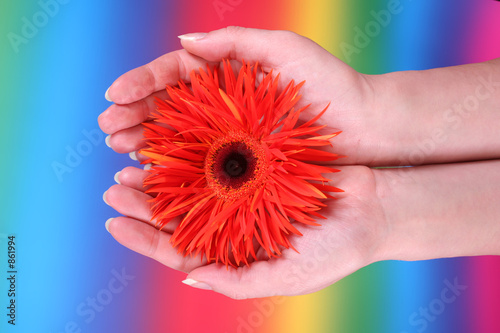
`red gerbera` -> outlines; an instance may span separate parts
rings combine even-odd
[[[314,218],[322,216],[316,212],[326,205],[319,200],[332,197],[326,192],[342,191],[323,182],[330,181],[321,174],[339,171],[313,162],[332,161],[340,156],[315,148],[330,145],[329,140],[340,132],[319,136],[318,131],[326,127],[313,125],[326,110],[299,126],[298,118],[307,107],[293,109],[300,98],[298,91],[305,82],[295,85],[293,80],[278,94],[278,75],[258,73],[258,65],[243,64],[237,77],[228,60],[223,65],[223,78],[218,76],[218,68],[190,72],[190,87],[181,81],[176,87],[166,87],[171,100],[157,100],[157,109],[150,122],[144,123],[148,147],[140,152],[149,158],[145,163],[152,163],[151,174],[143,184],[151,186],[146,192],[153,195],[153,218],[160,229],[177,216],[181,219],[170,240],[185,255],[202,253],[208,260],[233,265],[248,264],[251,257],[256,258],[254,243],[263,248],[269,257],[279,256],[283,248],[293,247],[288,238],[291,234],[302,235],[293,225],[293,221],[309,225],[318,225]],[[257,75],[262,75],[261,83],[257,83]]]

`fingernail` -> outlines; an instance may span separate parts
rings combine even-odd
[[[112,101],[109,96],[109,89],[111,88],[108,88],[105,93],[105,98],[107,101],[112,102]]]
[[[109,147],[111,148],[110,143],[110,139],[111,135],[107,135],[109,136],[106,136],[105,140],[105,144]]]
[[[188,278],[188,279],[183,280],[182,283],[186,284],[186,285],[200,289],[207,290],[212,290],[212,289],[208,284],[201,282],[197,281],[193,279]]]
[[[147,170],[151,169],[152,165],[151,163],[146,163],[148,164],[145,164],[143,169],[146,170]]]
[[[109,218],[105,223],[105,227],[108,232],[109,232],[109,226],[110,222],[115,218]]]
[[[208,34],[206,33],[190,33],[186,34],[180,35],[177,37],[182,40],[192,41],[196,41],[201,39],[205,37]]]
[[[129,153],[129,157],[133,160],[135,161],[139,160],[137,158],[136,152],[134,151]]]
[[[117,184],[121,184],[119,180],[119,175],[121,171],[117,172],[114,176],[114,180]]]
[[[103,194],[103,200],[108,206],[109,204],[106,199],[106,196],[107,192],[106,190]]]

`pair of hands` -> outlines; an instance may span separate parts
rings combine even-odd
[[[392,226],[386,215],[387,203],[380,186],[379,171],[369,167],[379,165],[400,165],[398,149],[383,143],[397,144],[398,139],[387,140],[383,133],[398,125],[380,116],[382,104],[375,77],[360,74],[310,40],[287,31],[269,31],[230,27],[205,34],[190,34],[180,37],[183,49],[164,55],[148,64],[125,73],[114,82],[106,93],[106,98],[115,103],[99,116],[99,126],[108,135],[107,142],[116,152],[127,153],[136,151],[144,146],[141,124],[155,108],[154,97],[166,99],[165,85],[175,85],[180,79],[189,83],[189,73],[208,64],[218,64],[224,58],[252,63],[258,61],[265,71],[273,70],[280,75],[282,87],[291,80],[307,82],[301,90],[301,104],[311,104],[310,115],[318,113],[331,101],[330,107],[320,121],[332,129],[338,129],[343,132],[333,140],[335,152],[349,157],[338,160],[340,172],[330,176],[333,185],[346,191],[335,195],[339,199],[330,202],[321,213],[328,219],[320,221],[321,227],[296,226],[304,236],[290,239],[299,253],[292,250],[285,251],[281,257],[252,263],[248,266],[227,269],[224,265],[201,262],[199,257],[183,257],[169,242],[172,229],[159,231],[151,223],[151,210],[142,183],[148,172],[134,167],[126,167],[115,177],[119,184],[111,186],[104,196],[104,201],[125,216],[107,220],[106,227],[116,240],[132,250],[152,258],[169,267],[188,273],[186,283],[194,287],[213,290],[236,299],[283,295],[294,295],[310,293],[326,287],[370,263],[390,258],[387,253],[386,241],[391,238]]]

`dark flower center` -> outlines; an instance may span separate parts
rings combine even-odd
[[[235,133],[230,133],[214,142],[209,149],[205,162],[205,169],[207,186],[214,190],[218,197],[225,200],[235,200],[243,196],[252,194],[262,185],[265,179],[269,165],[269,162],[263,144],[256,140],[246,133],[240,132]]]
[[[246,160],[242,155],[235,153],[234,153],[229,156],[228,157],[224,163],[226,173],[231,177],[238,177],[245,173],[248,164]]]
[[[233,188],[237,188],[253,177],[254,173],[255,165],[256,160],[251,150],[244,142],[232,142],[223,146],[217,151],[213,168],[213,173],[221,185]]]

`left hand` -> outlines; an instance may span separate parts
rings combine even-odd
[[[105,194],[105,199],[114,209],[127,216],[114,218],[108,225],[108,230],[118,242],[134,251],[152,258],[169,267],[188,273],[187,278],[197,281],[191,286],[211,290],[237,299],[262,297],[280,295],[297,295],[309,293],[322,289],[363,267],[379,259],[379,251],[388,232],[387,221],[376,192],[375,181],[376,171],[363,166],[339,167],[342,171],[335,174],[335,186],[342,188],[347,192],[335,194],[336,200],[331,200],[321,212],[327,219],[316,221],[323,226],[294,225],[304,236],[292,236],[292,243],[299,253],[291,249],[285,250],[280,257],[256,261],[244,266],[236,268],[214,263],[207,264],[198,257],[186,257],[179,253],[169,242],[176,220],[167,224],[163,231],[158,230],[150,223],[151,215],[148,201],[151,197],[143,192],[142,182],[149,172],[129,166],[120,172],[118,179],[122,185],[113,185]],[[265,257],[265,251],[260,248],[256,253],[258,257]]]

